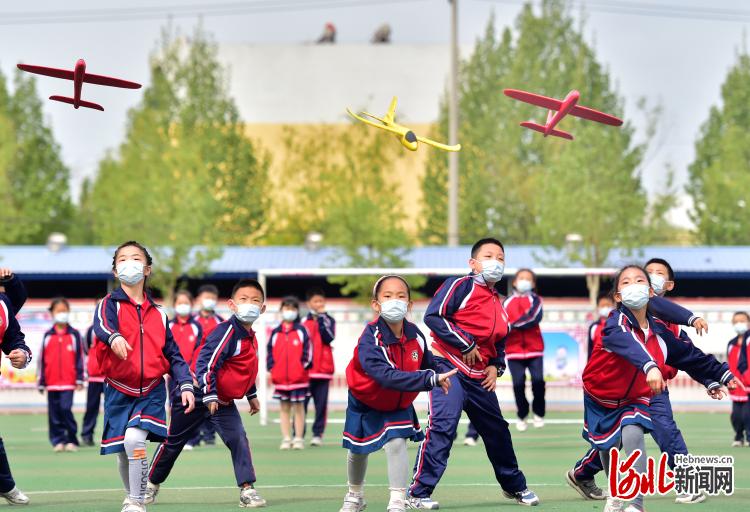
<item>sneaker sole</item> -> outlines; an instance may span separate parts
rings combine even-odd
[[[267,504],[265,501],[261,504],[249,504],[241,503],[239,504],[239,508],[262,508],[267,506]]]
[[[414,507],[409,504],[408,499],[406,505],[407,510],[439,510],[439,503],[435,506],[431,507]]]
[[[705,495],[700,495],[697,499],[689,501],[683,501],[679,499],[680,498],[675,499],[675,503],[688,505],[697,504],[705,502],[707,498],[706,497]]]
[[[517,499],[514,495],[510,494],[505,491],[501,492],[505,498],[515,501],[518,504],[524,506],[537,506],[540,504],[540,500],[537,497],[537,501],[529,503],[527,503]]]
[[[586,500],[594,501],[599,499],[595,498],[588,495],[580,488],[575,480],[570,476],[570,472],[565,472],[565,479],[569,486],[573,488],[578,494]],[[605,500],[605,497],[600,498]]]

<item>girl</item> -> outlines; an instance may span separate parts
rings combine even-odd
[[[750,322],[750,315],[742,311],[734,313],[732,321],[733,327],[737,335],[727,344],[727,359],[730,369],[745,386],[730,391],[730,398],[732,402],[732,409],[730,419],[736,436],[731,446],[736,447],[747,446],[750,441],[750,402],[748,398],[748,389],[750,389],[750,347],[748,343],[750,336],[748,329]]]
[[[601,342],[595,346],[583,374],[584,392],[584,422],[583,437],[599,451],[605,471],[609,471],[610,449],[616,449],[621,445],[628,455],[637,449],[642,451],[634,466],[635,470],[643,474],[646,470],[644,433],[653,429],[649,408],[650,398],[662,392],[666,386],[663,375],[667,364],[686,371],[695,379],[708,379],[734,387],[736,382],[726,363],[720,364],[713,356],[705,354],[692,344],[680,341],[664,323],[654,318],[648,311],[648,303],[654,292],[644,268],[630,264],[616,274],[614,296],[619,309],[609,316]],[[604,511],[639,512],[643,510],[643,495],[637,495],[629,505],[618,498],[608,498]]]
[[[127,493],[121,512],[143,512],[148,470],[145,440],[162,441],[167,435],[165,406],[166,392],[162,377],[168,372],[180,390],[182,404],[188,414],[195,408],[191,374],[167,325],[166,315],[146,291],[146,281],[151,272],[152,259],[145,247],[134,241],[128,241],[116,249],[112,264],[113,273],[121,285],[100,302],[95,312],[94,327],[96,335],[102,343],[97,346],[106,381],[104,412],[104,430],[100,454],[117,453],[120,473]]]
[[[78,450],[77,425],[72,409],[74,391],[83,389],[83,347],[80,333],[69,325],[70,305],[65,298],[59,297],[52,300],[49,310],[55,324],[45,333],[43,340],[38,373],[38,386],[40,393],[47,392],[48,402],[48,424],[49,438],[55,452],[73,452]]]
[[[202,339],[202,330],[201,326],[191,314],[193,305],[193,296],[189,291],[184,289],[176,292],[174,298],[174,306],[175,316],[169,323],[170,330],[180,350],[180,353],[185,361],[190,365],[192,365],[194,354],[198,354],[196,350],[200,344]]]
[[[281,450],[293,449],[298,450],[304,449],[304,425],[305,421],[304,402],[309,392],[309,379],[308,370],[313,364],[313,350],[307,330],[300,324],[299,311],[299,303],[295,297],[285,297],[280,304],[282,323],[272,331],[267,348],[267,367],[271,374],[275,390],[274,397],[281,402],[280,418],[282,437]],[[295,437],[293,442],[290,437],[292,416],[293,416]]]
[[[535,428],[544,427],[545,405],[545,386],[543,370],[543,362],[544,342],[539,324],[543,316],[542,299],[535,293],[536,277],[532,270],[523,268],[517,272],[513,281],[513,293],[503,302],[510,324],[510,331],[506,339],[506,357],[512,380],[519,421],[515,424],[519,431],[525,431],[527,427],[526,419],[529,413],[529,403],[525,395],[526,370],[528,369],[531,379],[533,399],[532,408],[534,416],[533,423]]]
[[[412,403],[420,391],[427,391],[439,386],[447,393],[450,387],[450,377],[456,374],[456,369],[438,375],[434,369],[432,354],[427,348],[425,337],[414,324],[404,319],[411,307],[410,288],[401,276],[389,275],[380,278],[374,286],[371,307],[379,316],[365,328],[346,371],[349,392],[343,441],[343,447],[348,449],[347,468],[349,489],[340,512],[359,512],[365,508],[364,485],[368,455],[384,447],[387,457],[390,497],[387,511],[392,512],[404,512],[406,505],[406,488],[409,478],[409,465],[406,440],[419,441],[424,438]]]

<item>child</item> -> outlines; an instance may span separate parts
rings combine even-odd
[[[745,385],[729,391],[732,402],[732,409],[730,418],[732,426],[735,432],[735,436],[732,446],[738,447],[750,445],[750,403],[748,399],[748,391],[750,387],[750,370],[748,362],[750,358],[750,348],[748,341],[750,334],[748,330],[750,323],[750,314],[743,312],[736,312],[733,316],[733,326],[737,336],[728,342],[727,353],[727,360],[731,371]]]
[[[104,391],[104,381],[105,379],[99,358],[96,355],[101,354],[101,350],[97,350],[97,346],[102,343],[95,336],[93,323],[87,330],[84,340],[84,352],[86,356],[87,382],[87,400],[86,409],[82,424],[81,438],[84,446],[94,446],[93,436],[97,421],[101,402],[101,397]]]
[[[438,503],[430,498],[445,469],[462,410],[466,412],[483,441],[497,480],[501,486],[505,497],[525,505],[538,505],[539,498],[526,487],[526,479],[518,467],[507,422],[503,419],[495,391],[497,378],[504,370],[504,340],[509,330],[509,321],[495,285],[503,276],[505,255],[502,243],[494,238],[484,238],[474,244],[469,262],[471,273],[467,276],[447,279],[435,294],[427,309],[424,320],[431,331],[436,370],[444,374],[456,368],[460,371],[451,378],[451,388],[447,394],[431,390],[429,420],[425,440],[421,443],[415,465],[409,503],[412,508],[438,509]]]
[[[436,387],[446,394],[451,386],[450,377],[457,373],[455,368],[438,375],[433,368],[432,354],[427,349],[425,337],[414,324],[404,318],[412,306],[409,284],[400,276],[388,275],[380,278],[374,286],[371,307],[379,316],[365,327],[346,371],[349,390],[343,441],[343,447],[348,449],[347,463],[348,489],[340,512],[361,512],[365,507],[364,486],[368,455],[384,447],[386,453],[390,493],[387,512],[404,512],[406,505],[406,489],[409,469],[406,440],[418,441],[424,438],[412,403],[420,391],[428,391]]]
[[[280,419],[282,436],[281,450],[293,449],[298,450],[304,449],[303,433],[305,420],[304,401],[309,391],[309,376],[308,372],[313,360],[313,350],[307,330],[299,322],[299,303],[295,297],[285,297],[280,304],[282,323],[271,332],[267,347],[267,368],[271,373],[272,382],[275,386],[274,398],[281,401]],[[292,417],[296,436],[292,442],[290,438]]]
[[[74,391],[83,389],[83,351],[80,333],[69,325],[70,305],[64,297],[53,298],[49,310],[55,324],[44,334],[40,355],[38,373],[38,388],[41,393],[47,392],[48,404],[48,429],[49,439],[55,452],[76,452],[78,447],[77,425],[72,409]]]
[[[333,353],[331,345],[335,337],[336,322],[334,318],[325,311],[325,296],[322,289],[316,288],[307,291],[307,305],[309,312],[303,324],[307,331],[312,342],[313,356],[313,364],[309,371],[310,383],[310,395],[304,400],[304,411],[306,416],[310,397],[313,399],[315,410],[315,417],[312,429],[313,436],[310,442],[310,446],[321,446],[327,420],[328,395],[330,383],[334,373],[334,364]]]
[[[532,408],[534,416],[533,424],[536,429],[544,427],[545,405],[545,386],[543,368],[544,341],[539,324],[543,316],[542,299],[535,293],[536,277],[532,270],[523,268],[517,272],[513,281],[513,294],[506,298],[503,305],[507,313],[510,324],[510,329],[505,342],[505,349],[508,368],[511,374],[518,416],[517,429],[522,432],[528,429],[526,419],[529,413],[529,403],[525,395],[526,370],[528,369],[531,379],[533,399]]]
[[[187,290],[182,289],[176,292],[174,298],[174,307],[175,315],[173,319],[169,321],[169,326],[173,336],[183,358],[188,364],[192,366],[193,358],[203,338],[201,325],[192,315],[193,298],[191,293]]]
[[[172,400],[171,419],[168,438],[160,445],[153,458],[150,471],[146,500],[147,504],[155,502],[161,484],[166,480],[188,439],[206,422],[211,422],[230,451],[237,484],[240,489],[240,507],[247,508],[263,507],[267,504],[254,488],[255,476],[249,444],[235,400],[245,397],[249,403],[252,416],[261,409],[256,394],[256,381],[258,370],[257,341],[251,324],[266,310],[264,292],[257,280],[243,279],[234,285],[229,303],[233,315],[230,319],[219,324],[208,337],[205,344],[194,358],[197,363],[196,380],[201,387],[195,411],[190,415],[191,408],[187,409],[177,400]]]
[[[591,323],[588,329],[587,360],[590,359],[593,348],[597,342],[601,342],[602,331],[606,323],[607,318],[615,306],[615,304],[610,292],[600,292],[597,299],[597,320]]]
[[[638,448],[642,454],[635,462],[634,469],[642,474],[646,473],[646,462],[644,433],[654,429],[650,407],[651,397],[661,394],[665,388],[663,376],[667,365],[685,370],[693,377],[730,385],[735,386],[734,378],[725,363],[721,364],[712,356],[705,354],[693,345],[678,339],[664,323],[654,318],[647,308],[649,301],[654,294],[646,269],[635,265],[629,265],[620,270],[615,278],[615,300],[618,305],[618,311],[609,316],[601,344],[595,347],[583,374],[584,390],[584,427],[582,435],[591,445],[599,450],[604,470],[609,471],[609,450],[621,446],[628,455]],[[638,495],[629,505],[618,499],[608,497],[605,512],[624,508],[625,512],[643,512],[643,495]]]
[[[165,406],[166,392],[162,377],[168,372],[180,390],[179,398],[187,413],[194,410],[193,379],[167,324],[167,316],[146,291],[146,281],[151,272],[152,259],[145,247],[134,241],[129,241],[116,248],[112,264],[113,273],[121,284],[100,302],[95,312],[94,327],[97,338],[104,343],[97,347],[106,379],[104,413],[104,429],[101,446],[101,455],[117,453],[119,470],[127,495],[121,512],[143,512],[148,470],[145,440],[162,441],[167,435]]]
[[[5,288],[4,292],[0,292],[0,349],[8,357],[13,368],[20,369],[26,368],[32,359],[31,351],[25,343],[25,338],[15,317],[26,297],[25,289],[20,281],[15,278],[9,269],[1,268],[0,273],[0,279]],[[22,491],[17,488],[11,473],[7,455],[2,438],[0,436],[0,497],[4,498],[10,505],[27,505],[30,500]],[[5,293],[10,291],[11,297]]]

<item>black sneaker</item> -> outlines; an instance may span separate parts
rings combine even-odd
[[[84,446],[90,447],[95,446],[95,444],[92,438],[90,437],[83,437],[81,440],[81,445]]]
[[[579,480],[575,478],[573,470],[569,470],[566,474],[566,482],[585,499],[592,500],[603,500],[607,498],[603,490],[597,486],[594,480]]]

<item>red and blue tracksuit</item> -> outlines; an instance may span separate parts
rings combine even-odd
[[[55,325],[45,333],[40,353],[38,371],[38,389],[47,391],[48,405],[48,429],[49,439],[52,445],[71,443],[77,445],[77,425],[72,409],[74,392],[77,386],[83,384],[83,348],[80,334],[77,330],[66,324],[63,328]]]
[[[728,342],[727,350],[727,362],[732,373],[742,382],[746,389],[737,388],[729,391],[732,407],[730,420],[735,432],[735,441],[750,441],[750,402],[748,398],[748,390],[750,390],[750,369],[749,365],[750,357],[750,331],[746,331],[743,335],[739,335]]]
[[[180,350],[181,357],[193,368],[193,358],[198,353],[197,350],[200,346],[202,341],[202,329],[200,325],[192,316],[184,317],[177,316],[169,321],[168,326]],[[171,400],[179,399],[180,392],[178,388],[172,384],[171,379],[168,382],[168,390]]]
[[[425,438],[412,405],[419,392],[428,391],[437,385],[437,374],[433,368],[433,358],[427,347],[425,337],[414,324],[404,320],[402,336],[397,337],[386,322],[380,317],[365,327],[346,371],[349,394],[342,446],[354,453],[365,454],[380,450],[390,439],[403,438],[419,441]]]
[[[488,286],[479,274],[447,279],[433,297],[425,313],[424,322],[431,330],[436,370],[440,374],[458,367],[459,373],[451,377],[451,387],[448,394],[437,388],[430,391],[429,421],[424,440],[420,446],[415,464],[413,481],[409,493],[416,497],[430,497],[445,470],[458,423],[463,409],[482,438],[497,480],[505,491],[512,493],[526,490],[526,480],[518,466],[507,423],[501,413],[496,393],[485,390],[481,385],[487,364],[497,366],[499,375],[504,369],[504,340],[509,330],[509,320],[499,295],[493,286]],[[463,362],[462,355],[478,348],[483,360],[469,366]]]
[[[309,387],[309,396],[305,398],[304,406],[306,416],[310,397],[314,403],[315,416],[312,428],[313,436],[322,437],[326,428],[329,388],[334,372],[334,364],[332,344],[335,338],[336,323],[332,316],[325,312],[315,315],[309,312],[303,323],[311,339],[313,348],[313,364],[309,371],[310,382]]]
[[[245,397],[249,400],[256,397],[256,380],[258,372],[257,340],[254,332],[245,328],[234,315],[228,320],[220,323],[211,333],[195,358],[196,366],[196,378],[201,389],[196,393],[196,406],[193,412],[185,415],[184,408],[179,400],[172,401],[171,418],[168,437],[157,449],[150,468],[149,481],[159,485],[166,480],[183,448],[205,422],[212,422],[226,446],[230,449],[237,485],[255,482],[256,478],[252,462],[249,444],[235,400]],[[207,404],[218,402],[219,406],[216,414],[210,415]]]
[[[101,401],[101,397],[104,391],[104,381],[105,379],[100,360],[97,356],[101,352],[96,350],[96,345],[103,343],[96,338],[92,325],[87,329],[82,346],[86,355],[87,385],[87,400],[86,409],[82,425],[81,436],[85,442],[93,442],[94,431],[98,417]]]
[[[535,415],[544,417],[546,408],[545,401],[545,387],[543,365],[544,342],[540,326],[543,316],[542,299],[532,291],[524,293],[515,291],[503,302],[510,324],[510,330],[505,341],[505,351],[508,368],[512,379],[518,417],[522,420],[529,415],[529,403],[525,395],[526,370],[528,369],[531,379],[533,399],[532,410]]]
[[[149,432],[149,440],[162,441],[167,435],[165,410],[166,390],[163,377],[167,372],[183,391],[193,391],[192,378],[189,367],[183,358],[169,328],[166,313],[146,294],[143,303],[137,304],[119,287],[103,298],[96,309],[94,319],[94,331],[98,339],[104,343],[96,345],[96,355],[102,363],[105,380],[104,429],[101,450],[102,455],[124,451],[124,435],[127,428],[137,427]],[[132,348],[124,360],[119,359],[109,346],[117,336],[122,336]]]
[[[297,322],[289,323],[283,322],[271,332],[267,346],[267,368],[271,374],[272,382],[275,387],[274,398],[285,401],[302,402],[308,394],[309,386],[309,370],[313,362],[313,346],[307,331],[301,323]]]
[[[601,339],[603,332],[604,327],[606,324],[607,317],[600,317],[599,319],[593,322],[589,325],[588,332],[587,355],[587,362],[591,357],[593,348],[597,343],[601,343]]]
[[[202,335],[199,346],[194,349],[194,355],[199,353],[208,336],[220,323],[224,322],[224,319],[219,315],[213,312],[205,316],[201,314],[196,315],[194,318],[201,328]],[[196,432],[195,435],[187,444],[195,446],[200,444],[201,440],[208,444],[215,444],[215,435],[216,433],[213,422],[207,420]],[[191,364],[190,362],[191,370],[195,372],[196,361],[194,358]]]

